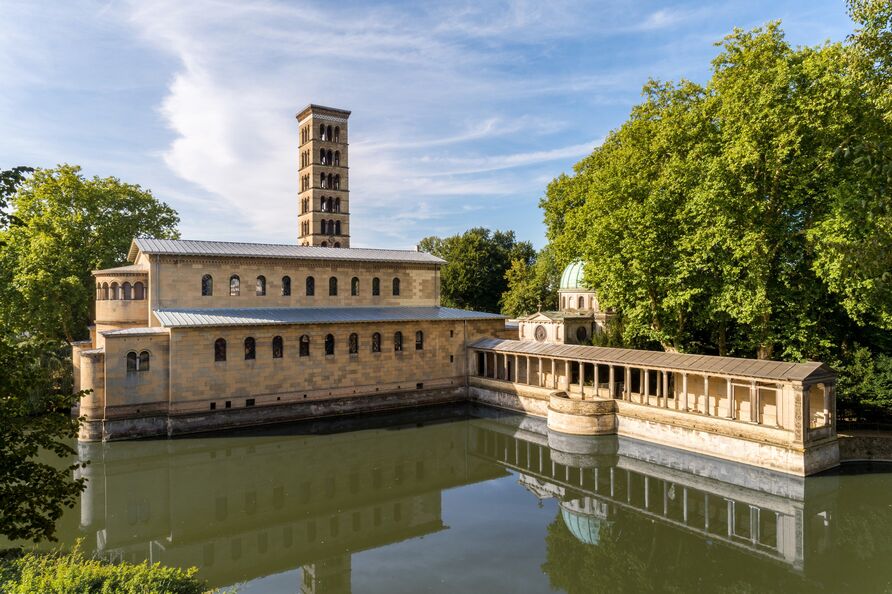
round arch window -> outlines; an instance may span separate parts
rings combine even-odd
[[[576,329],[576,337],[578,342],[582,343],[586,341],[588,336],[586,328],[581,326]]]
[[[547,336],[547,331],[543,325],[537,325],[534,331],[534,336],[537,341],[542,342],[546,340]]]

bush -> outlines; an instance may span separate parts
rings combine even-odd
[[[44,553],[27,552],[7,555],[5,559],[0,559],[0,592],[7,594],[82,594],[86,593],[107,594],[198,594],[206,591],[206,584],[195,576],[198,570],[194,567],[187,570],[162,566],[158,563],[151,565],[146,562],[135,564],[126,563],[110,564],[94,559],[86,559],[76,546],[71,553]]]
[[[864,347],[857,347],[848,363],[839,367],[838,388],[838,415],[840,419],[847,418],[853,421],[868,421],[887,422],[892,420],[892,356],[881,353],[874,353]]]

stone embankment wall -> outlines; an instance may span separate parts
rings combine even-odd
[[[892,462],[892,432],[868,431],[853,430],[838,434],[839,442],[840,456],[841,462],[870,461],[881,461]]]

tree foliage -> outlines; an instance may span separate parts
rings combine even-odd
[[[65,507],[74,507],[84,486],[83,479],[72,480],[72,473],[81,464],[69,462],[76,453],[71,444],[78,431],[78,421],[68,412],[79,395],[72,395],[68,360],[60,354],[58,342],[34,339],[20,340],[5,332],[0,337],[0,459],[0,534],[13,540],[24,539],[36,541],[53,538],[55,523],[61,516]]]
[[[21,223],[0,231],[0,239],[5,245],[0,252],[0,324],[16,332],[70,341],[84,337],[90,320],[90,308],[95,292],[90,271],[117,265],[124,261],[132,238],[148,236],[166,238],[177,238],[178,216],[173,209],[153,197],[151,192],[113,177],[85,179],[77,166],[62,165],[54,169],[36,169],[21,185],[11,200],[12,213]]]
[[[506,273],[515,261],[531,266],[535,258],[535,251],[530,243],[517,241],[513,231],[502,232],[481,228],[473,228],[462,234],[444,238],[427,237],[418,244],[419,250],[440,257],[448,262],[441,268],[441,301],[445,306],[499,313],[501,296],[507,288]]]
[[[557,295],[562,267],[558,266],[552,249],[548,246],[536,254],[532,262],[522,259],[514,259],[505,275],[507,287],[500,300],[502,313],[511,317],[518,317],[542,310],[553,310],[557,308],[558,300]]]

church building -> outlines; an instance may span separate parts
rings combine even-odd
[[[504,316],[440,307],[440,268],[444,260],[418,251],[351,248],[348,158],[348,111],[311,104],[298,113],[299,145],[298,243],[285,245],[135,238],[124,266],[95,271],[96,312],[90,340],[73,345],[75,389],[90,391],[81,401],[79,413],[86,418],[79,439],[92,441],[176,434],[339,414],[389,409],[465,399],[467,392],[468,363],[467,346],[478,339],[505,334]]]

